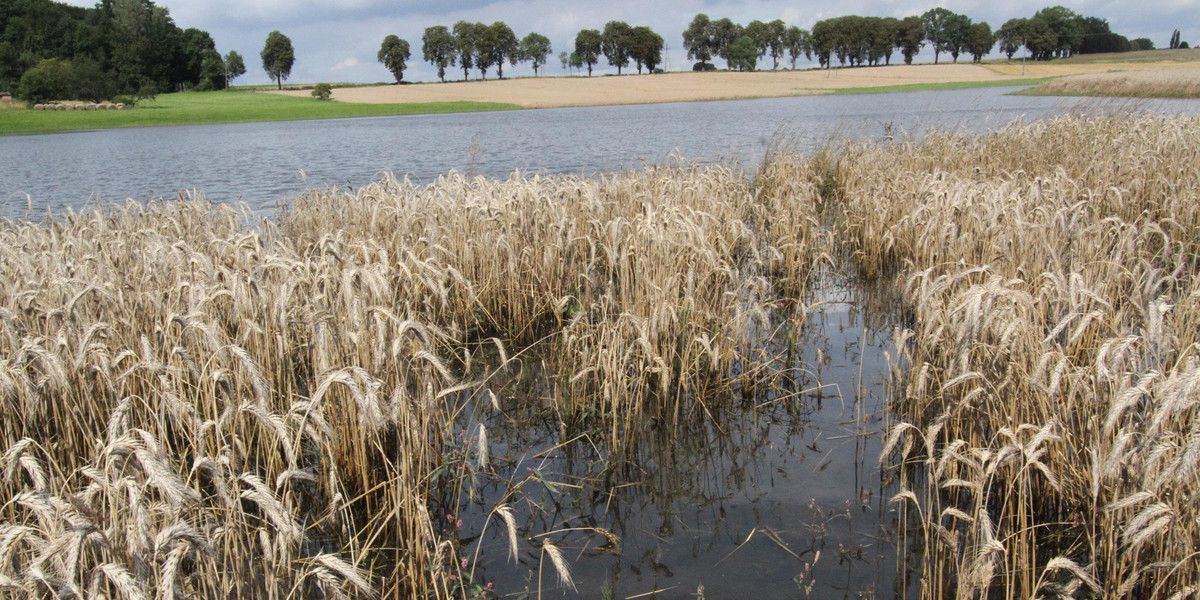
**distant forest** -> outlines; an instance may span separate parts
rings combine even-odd
[[[76,7],[49,0],[0,0],[0,90],[16,92],[24,75],[34,70],[35,81],[27,83],[58,88],[43,90],[52,98],[72,97],[85,100],[100,101],[123,95],[139,97],[186,89],[222,89],[231,75],[209,32],[193,28],[181,29],[173,21],[165,7],[158,7],[150,0],[102,0],[93,8]],[[240,63],[240,56],[230,53]]]

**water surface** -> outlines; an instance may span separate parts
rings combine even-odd
[[[529,110],[501,112],[109,130],[5,138],[0,141],[0,217],[43,216],[47,210],[77,209],[90,203],[171,198],[181,191],[199,190],[211,201],[245,203],[265,213],[307,188],[360,187],[389,171],[425,184],[451,169],[502,178],[515,170],[588,175],[664,161],[675,155],[702,162],[729,162],[753,167],[773,142],[781,139],[804,150],[838,139],[917,135],[932,127],[981,131],[1014,121],[1073,111],[1114,107],[1113,100],[1009,96],[1013,88],[980,88],[949,91]],[[1198,112],[1200,101],[1140,101],[1138,106],[1173,112]]]

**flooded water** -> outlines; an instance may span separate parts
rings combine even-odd
[[[519,169],[525,171],[588,174],[662,162],[674,154],[702,162],[727,162],[753,166],[778,139],[807,150],[844,137],[881,139],[887,135],[918,134],[932,128],[980,131],[1022,118],[1036,118],[1072,110],[1094,110],[1126,106],[1122,101],[1009,96],[1010,87],[935,92],[784,98],[734,101],[530,110],[504,112],[113,130],[0,138],[0,217],[43,217],[47,210],[77,209],[90,203],[173,198],[179,191],[198,190],[215,202],[244,202],[259,212],[268,212],[308,187],[361,187],[388,171],[426,183],[451,169],[502,178]],[[1173,112],[1198,112],[1200,101],[1138,101],[1137,107]]]
[[[449,523],[463,518],[464,555],[472,557],[482,544],[473,582],[492,585],[502,597],[536,597],[539,584],[554,597],[563,597],[553,567],[540,550],[543,540],[561,548],[573,574],[578,597],[639,598],[887,598],[903,596],[903,576],[898,578],[894,511],[887,501],[895,492],[879,469],[883,407],[888,398],[888,346],[894,324],[886,307],[866,313],[860,292],[831,280],[811,306],[794,362],[788,366],[791,383],[758,395],[707,399],[708,411],[671,428],[650,423],[633,457],[614,471],[608,471],[609,457],[588,438],[559,430],[553,417],[532,425],[526,417],[481,415],[464,427],[464,437],[475,438],[480,423],[486,427],[496,471],[471,499],[469,494],[438,514]],[[482,528],[494,506],[502,503],[514,508],[522,549],[518,563],[510,559],[506,529],[497,514]]]

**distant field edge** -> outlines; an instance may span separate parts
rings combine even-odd
[[[1040,85],[1057,78],[1057,76],[1049,77],[977,81],[958,81],[877,86],[856,87],[835,89],[831,92],[836,95],[857,94],[875,94],[905,92],[953,90],[975,88],[1031,86]]]
[[[31,135],[124,128],[315,120],[366,117],[485,112],[523,109],[519,105],[494,102],[462,101],[386,104],[355,104],[236,91],[188,92],[161,95],[136,108],[123,111],[44,111],[8,109],[0,112],[0,136]]]

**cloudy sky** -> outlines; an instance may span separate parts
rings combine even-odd
[[[714,19],[726,16],[743,25],[753,20],[779,20],[808,29],[818,20],[849,14],[904,17],[941,6],[998,28],[1007,18],[1032,16],[1039,9],[1053,4],[1052,0],[1012,0],[1004,3],[982,0],[750,0],[618,0],[579,2],[560,0],[441,0],[429,2],[412,0],[154,0],[157,5],[167,7],[178,26],[199,28],[210,32],[222,54],[234,49],[244,56],[248,72],[236,84],[269,83],[258,55],[269,32],[279,30],[291,38],[297,55],[290,81],[296,83],[389,81],[392,76],[375,58],[383,38],[393,33],[410,42],[412,55],[404,80],[436,80],[436,69],[421,60],[421,37],[426,26],[451,25],[460,20],[490,23],[498,20],[506,22],[520,38],[534,30],[550,38],[555,54],[573,48],[575,33],[584,28],[602,29],[606,22],[613,19],[651,27],[663,37],[668,49],[665,68],[676,70],[691,68],[682,46],[682,32],[697,13],[704,12]],[[1062,0],[1063,5],[1083,15],[1107,18],[1113,30],[1130,38],[1148,37],[1159,47],[1165,47],[1174,28],[1180,28],[1184,40],[1200,43],[1200,0]],[[533,75],[530,66],[506,67],[505,75]],[[556,57],[547,66],[550,74],[564,73]],[[68,0],[73,5],[92,6],[96,0]],[[927,50],[917,57],[933,59]]]

